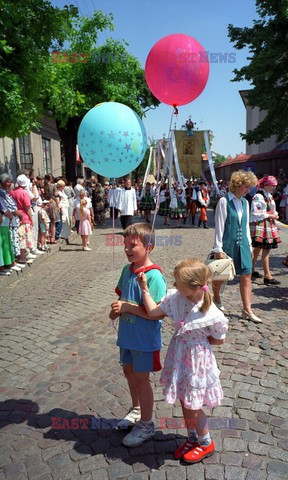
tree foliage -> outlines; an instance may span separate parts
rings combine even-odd
[[[48,1],[40,0],[0,0],[0,103],[1,107],[0,128],[0,135],[14,138],[22,134],[27,134],[33,127],[37,126],[40,114],[43,110],[43,86],[48,80],[45,73],[49,56],[49,48],[54,45],[54,48],[60,48],[67,37],[71,24],[71,17],[77,13],[73,6],[64,9],[54,8]]]
[[[287,140],[288,136],[288,4],[287,0],[256,0],[256,8],[260,19],[252,21],[254,26],[241,28],[228,25],[228,34],[236,49],[241,50],[248,45],[250,56],[246,59],[251,60],[249,64],[233,71],[235,75],[232,81],[248,80],[252,87],[248,95],[248,102],[251,107],[257,107],[268,113],[262,122],[253,130],[241,135],[249,144],[254,143],[258,144],[275,133],[278,137],[278,141]]]
[[[75,152],[77,140],[77,133],[82,117],[96,104],[107,101],[116,101],[127,105],[135,111],[142,117],[144,112],[148,108],[158,105],[159,101],[151,94],[145,82],[143,69],[137,59],[128,53],[126,41],[107,39],[103,45],[97,46],[98,32],[107,29],[113,30],[114,25],[112,15],[105,15],[102,11],[97,11],[90,17],[79,17],[74,22],[69,37],[69,46],[57,56],[52,54],[50,63],[47,69],[47,75],[50,79],[46,94],[47,100],[47,110],[51,111],[52,115],[56,120],[60,136],[65,150],[66,170],[67,177],[73,180],[75,173]]]
[[[47,112],[55,119],[64,150],[67,176],[72,181],[75,177],[75,157],[78,127],[82,118],[95,104],[106,101],[115,101],[128,105],[142,117],[147,109],[156,107],[160,102],[150,93],[145,81],[143,70],[138,60],[127,52],[127,42],[109,39],[102,45],[98,44],[98,33],[108,29],[112,31],[114,27],[112,14],[107,15],[100,11],[95,11],[93,15],[88,17],[79,17],[77,8],[72,5],[60,9],[52,6],[50,2],[45,0],[0,0],[0,100],[1,104],[0,135],[15,138],[22,134],[28,134],[31,129],[39,126],[39,120],[42,114]]]
[[[216,164],[221,163],[227,160],[227,159],[228,158],[223,155],[218,153],[217,152],[213,158],[213,162]]]

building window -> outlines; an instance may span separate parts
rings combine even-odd
[[[46,138],[42,137],[42,155],[43,163],[44,175],[53,173],[52,172],[52,168],[51,153],[51,140]]]
[[[29,170],[33,169],[33,155],[30,150],[29,136],[20,136],[19,139],[20,160],[20,168]]]

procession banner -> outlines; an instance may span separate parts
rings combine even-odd
[[[174,130],[178,159],[180,169],[184,177],[188,179],[192,177],[200,177],[202,164],[202,157],[204,140],[203,135],[203,131],[194,131],[192,136],[187,135],[186,131],[182,130]]]

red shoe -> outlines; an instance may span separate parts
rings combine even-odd
[[[211,441],[210,445],[199,445],[195,448],[184,454],[183,459],[185,462],[190,463],[197,463],[210,456],[213,455],[213,454],[215,450],[215,446],[213,441]]]
[[[191,440],[187,439],[178,447],[174,453],[174,457],[176,460],[180,460],[183,456],[185,454],[191,450],[192,449],[196,448],[198,445],[198,443],[196,442],[192,442]]]

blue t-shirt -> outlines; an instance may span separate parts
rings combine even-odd
[[[151,320],[129,313],[124,313],[120,316],[117,342],[117,346],[128,349],[146,352],[160,350],[162,345],[161,338],[161,320]],[[161,272],[161,268],[154,264],[140,269],[133,272],[133,266],[128,263],[123,269],[115,292],[119,295],[121,300],[140,306],[144,305],[141,289],[136,279],[140,271],[145,273],[150,294],[155,302],[158,304],[166,293],[166,282]]]

